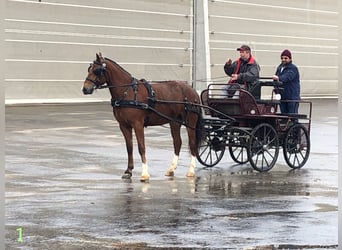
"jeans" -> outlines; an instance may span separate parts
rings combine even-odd
[[[281,101],[280,106],[281,113],[293,113],[297,114],[298,112],[299,103],[297,102],[282,102]]]

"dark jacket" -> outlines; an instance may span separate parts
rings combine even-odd
[[[283,90],[280,92],[282,101],[283,100],[299,100],[300,98],[300,77],[298,69],[292,62],[284,66],[283,70],[281,70],[283,66],[281,63],[277,68],[275,74],[279,77],[279,81],[283,83],[283,87],[282,85]]]
[[[226,63],[224,66],[224,70],[227,75],[230,76],[233,74],[239,74],[238,79],[233,82],[241,84],[248,83],[253,83],[257,81],[259,77],[260,66],[258,64],[252,56],[251,56],[249,60],[245,61],[240,58],[232,63],[230,65]]]

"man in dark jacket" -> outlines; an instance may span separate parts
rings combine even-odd
[[[228,81],[228,86],[223,86],[224,94],[228,94],[228,97],[238,98],[239,95],[237,89],[242,88],[251,91],[254,89],[254,84],[258,81],[260,69],[259,64],[255,60],[251,53],[251,49],[248,45],[243,45],[236,50],[240,52],[240,58],[232,63],[232,59],[229,58],[226,62],[224,66],[224,72],[232,78]]]
[[[255,60],[253,56],[251,55],[251,51],[250,47],[246,45],[242,45],[241,47],[236,50],[240,52],[240,58],[235,61],[234,60],[233,64],[231,59],[228,59],[224,66],[224,70],[227,75],[231,77],[230,83],[238,83],[240,84],[253,83],[257,81],[259,77],[260,68],[258,64]]]
[[[291,100],[288,102],[281,102],[280,107],[282,113],[298,113],[298,109],[299,103],[292,100],[300,100],[300,77],[298,69],[296,65],[292,63],[292,55],[289,50],[285,49],[281,54],[281,64],[277,67],[275,75],[273,76],[273,80],[283,82],[281,93],[280,91],[281,96],[281,100]]]

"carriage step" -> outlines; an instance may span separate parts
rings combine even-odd
[[[292,118],[303,119],[307,119],[307,115],[305,114],[290,113],[285,114]]]
[[[204,124],[219,125],[231,125],[233,121],[232,120],[224,119],[214,119],[216,118],[210,119],[207,118],[202,120]]]
[[[253,127],[244,127],[238,126],[240,127],[232,127],[232,129],[245,130],[243,131],[251,132],[253,129]]]
[[[231,120],[217,119],[213,118],[215,119],[202,119],[203,127],[207,129],[205,130],[214,131],[225,131],[229,130],[232,126],[232,122]]]

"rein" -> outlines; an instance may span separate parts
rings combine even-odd
[[[128,84],[119,85],[117,86],[109,85],[106,83],[107,84],[100,85],[95,87],[95,89],[102,89],[109,88],[107,89],[114,88],[119,88],[128,87],[132,86],[132,83]],[[87,78],[87,80],[88,80],[94,83],[95,81],[92,80]]]

